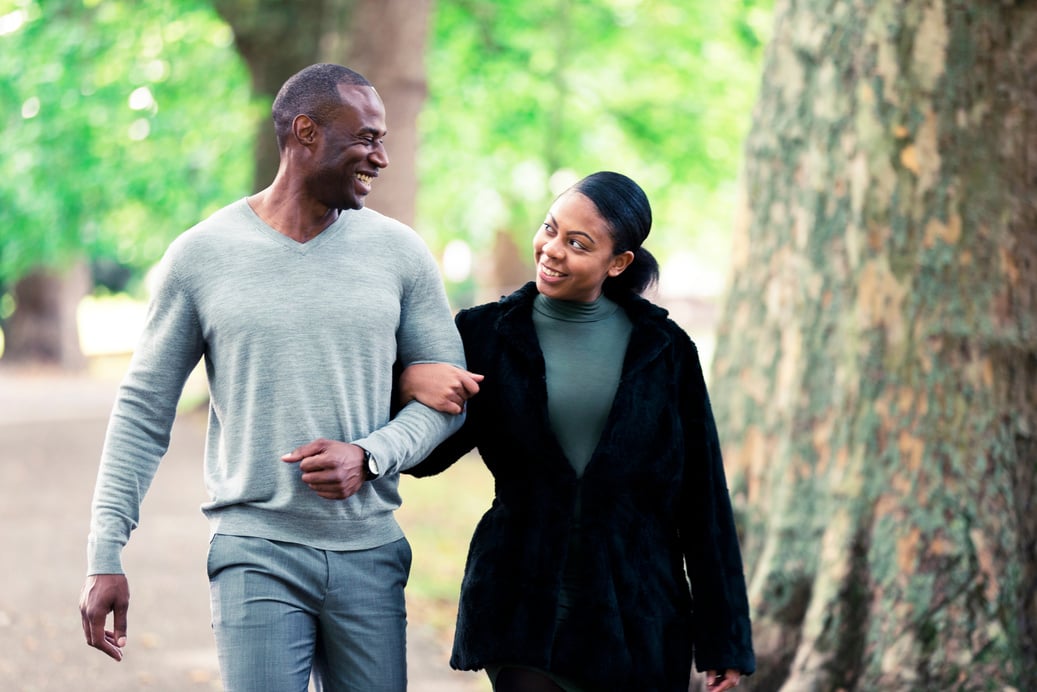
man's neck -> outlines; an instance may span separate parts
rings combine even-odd
[[[246,201],[257,215],[272,228],[299,243],[305,243],[317,236],[332,224],[339,217],[339,210],[314,203],[312,199],[306,199],[297,191],[280,189],[276,180],[274,184],[247,198]]]

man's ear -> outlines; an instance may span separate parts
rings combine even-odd
[[[317,135],[317,124],[308,116],[304,114],[300,114],[295,117],[292,127],[294,135],[299,142],[306,146],[310,146],[316,141]]]
[[[618,254],[612,258],[608,272],[609,277],[614,277],[619,275],[633,262],[634,254],[632,251],[628,251]]]

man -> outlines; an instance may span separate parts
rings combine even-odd
[[[272,107],[280,154],[280,167],[270,187],[222,209],[172,242],[161,263],[146,325],[113,408],[93,500],[87,578],[79,604],[87,643],[120,661],[127,638],[128,587],[119,556],[138,520],[140,503],[167,448],[177,403],[187,376],[204,356],[211,399],[204,477],[211,500],[202,507],[212,531],[208,562],[214,631],[225,690],[306,690],[310,675],[328,690],[403,691],[406,686],[404,586],[410,569],[410,549],[394,517],[399,471],[416,463],[461,424],[462,419],[411,403],[390,420],[393,362],[465,362],[435,262],[420,238],[409,228],[363,207],[378,172],[387,166],[384,107],[375,89],[360,75],[339,65],[320,64],[304,69],[285,82]],[[113,629],[105,630],[108,613],[113,613]]]

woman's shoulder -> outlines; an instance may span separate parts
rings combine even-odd
[[[531,282],[510,294],[503,296],[497,301],[488,302],[465,308],[459,311],[457,317],[458,323],[477,323],[489,320],[496,320],[515,311],[532,305],[532,301],[536,294],[535,285]]]
[[[625,311],[635,328],[645,328],[654,329],[679,342],[690,342],[690,336],[670,315],[667,309],[640,295],[631,295],[617,300]]]

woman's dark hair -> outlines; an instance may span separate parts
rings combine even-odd
[[[613,253],[617,255],[627,251],[634,252],[634,260],[620,275],[606,279],[603,286],[604,294],[612,296],[627,293],[641,294],[656,283],[659,277],[659,267],[657,261],[642,245],[650,231],[652,223],[652,212],[647,196],[638,184],[624,174],[608,171],[602,171],[591,174],[574,184],[570,189],[583,195],[593,203],[608,227],[614,244]]]

